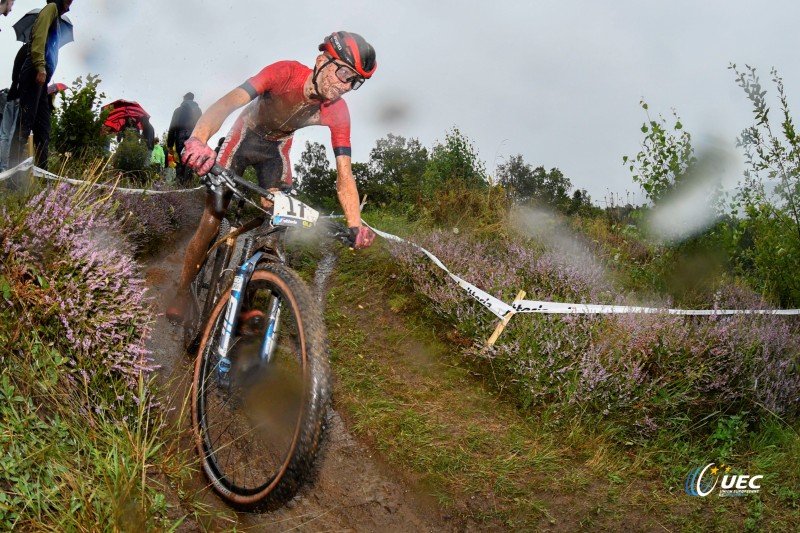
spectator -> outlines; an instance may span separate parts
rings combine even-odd
[[[141,127],[142,138],[147,146],[148,150],[152,151],[157,140],[155,137],[155,132],[154,128],[147,117],[143,117],[140,123]]]
[[[120,130],[117,134],[116,138],[118,143],[121,143],[125,140],[126,132],[131,131],[135,133],[137,139],[139,138],[140,128],[139,123],[134,119],[130,117],[126,117]]]
[[[176,168],[175,158],[172,149],[166,147],[166,160],[165,177],[165,181],[169,184],[174,184],[176,180],[175,181],[176,172],[175,168]]]
[[[0,0],[0,14],[7,16],[11,11],[15,0]]]
[[[9,165],[9,160],[10,144],[16,130],[19,114],[19,75],[27,54],[27,45],[22,45],[15,58],[12,70],[12,82],[7,95],[7,99],[4,107],[2,123],[0,121],[0,171],[6,170]]]
[[[184,95],[183,102],[174,111],[168,132],[167,145],[170,148],[174,148],[176,153],[176,176],[179,184],[184,185],[190,181],[191,177],[191,170],[184,165],[181,156],[185,142],[190,136],[196,124],[202,113],[201,109],[195,101],[193,92],[189,92]]]
[[[143,117],[139,123],[141,130],[141,135],[140,142],[144,143],[147,149],[147,153],[145,161],[146,166],[151,163],[155,142],[155,132],[154,128],[151,124],[148,117]]]
[[[151,156],[150,161],[151,166],[160,174],[165,166],[165,155],[162,147],[159,143],[159,138],[155,137]]]
[[[27,54],[20,73],[19,82],[20,97],[19,101],[20,109],[19,128],[13,138],[16,149],[12,148],[12,164],[18,163],[21,159],[29,135],[33,132],[35,149],[35,162],[38,167],[47,170],[50,130],[50,116],[52,111],[46,88],[57,67],[60,44],[59,40],[60,32],[61,16],[69,11],[73,0],[47,0],[47,4],[39,13],[33,26],[30,43],[26,46]]]

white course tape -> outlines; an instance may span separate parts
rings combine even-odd
[[[42,169],[33,165],[33,158],[30,157],[18,165],[6,171],[0,173],[0,182],[8,179],[18,172],[26,171],[32,168],[34,176],[41,177],[47,179],[61,181],[73,184],[82,184],[87,182],[80,180],[72,179],[60,176]],[[187,189],[165,190],[166,191],[155,190],[124,188],[115,187],[111,185],[94,183],[93,186],[108,188],[114,188],[115,191],[123,193],[156,194],[162,194],[188,192],[196,191],[204,187],[202,185],[195,188]]]
[[[108,188],[113,188],[115,192],[118,192],[126,194],[143,194],[147,195],[152,194],[162,194],[188,192],[196,191],[204,187],[202,185],[195,188],[189,189],[168,190],[164,191],[159,190],[139,189],[125,188],[115,187],[111,185],[94,183],[93,186]],[[54,174],[34,166],[33,169],[33,173],[35,176],[53,180],[61,181],[73,184],[82,184],[87,182],[81,180],[77,180],[64,177]]]
[[[386,239],[408,244],[421,251],[433,261],[437,266],[443,270],[462,288],[473,298],[483,305],[499,318],[505,318],[509,312],[514,313],[514,309],[509,305],[450,272],[448,268],[435,256],[427,250],[416,244],[412,243],[394,235],[383,232],[369,225],[362,220],[363,224],[370,228],[377,234]]]
[[[743,310],[733,309],[690,310],[680,309],[607,305],[563,303],[528,300],[515,300],[511,306],[519,313],[568,314],[619,314],[642,313],[663,313],[677,315],[711,316],[717,315],[753,314],[796,315],[800,314],[800,309],[780,309],[776,310],[766,309],[747,309]]]
[[[733,309],[691,310],[628,306],[567,303],[530,300],[516,300],[509,305],[485,292],[452,273],[436,256],[420,246],[396,236],[376,229],[362,220],[362,224],[370,228],[377,234],[386,239],[407,244],[421,251],[452,278],[472,297],[501,319],[509,319],[515,313],[568,314],[621,314],[644,313],[664,313],[678,315],[693,315],[700,316],[750,314],[789,315],[800,315],[800,309],[779,309],[773,310],[765,309],[761,310],[747,309],[743,310]]]
[[[511,306],[460,278],[448,271],[448,274],[458,283],[461,288],[465,289],[470,296],[486,307],[498,317],[502,319],[507,317],[509,313],[513,314],[515,311]]]
[[[0,182],[8,179],[18,172],[22,171],[26,171],[33,167],[33,159],[34,158],[30,157],[18,165],[10,169],[0,173]]]

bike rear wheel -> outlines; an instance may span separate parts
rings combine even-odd
[[[212,307],[219,295],[220,274],[225,265],[230,246],[224,242],[210,255],[206,259],[201,266],[191,285],[189,303],[184,323],[184,348],[190,353],[195,354],[197,349],[202,326]],[[223,218],[216,238],[212,241],[212,245],[220,240],[230,232],[230,222]]]
[[[254,511],[273,509],[291,499],[311,474],[322,436],[324,417],[330,394],[330,381],[326,337],[320,309],[304,282],[294,272],[278,264],[258,265],[244,291],[242,315],[270,317],[270,306],[276,297],[280,299],[280,316],[276,347],[268,363],[260,358],[266,334],[246,323],[235,326],[227,357],[231,363],[229,372],[219,373],[219,343],[230,296],[230,285],[213,308],[201,337],[200,354],[196,362],[192,392],[193,430],[203,469],[215,490],[234,507]],[[267,320],[260,327],[270,327]]]

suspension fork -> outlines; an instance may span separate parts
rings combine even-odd
[[[281,306],[281,299],[278,294],[273,293],[270,304],[269,314],[266,331],[260,354],[260,358],[262,362],[269,363],[277,345],[276,338],[280,322]]]
[[[264,254],[259,251],[242,264],[237,270],[232,284],[231,295],[226,309],[220,341],[217,351],[219,356],[217,371],[220,382],[224,384],[228,384],[228,374],[232,365],[231,360],[227,357],[238,317],[243,301],[243,295],[257,264]]]

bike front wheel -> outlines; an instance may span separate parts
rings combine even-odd
[[[330,394],[330,383],[326,336],[320,309],[304,282],[291,270],[276,264],[265,264],[257,267],[242,293],[242,308],[233,330],[230,347],[221,369],[219,344],[231,295],[229,286],[214,307],[202,333],[192,388],[193,430],[203,469],[215,490],[234,507],[255,511],[273,509],[291,499],[311,474],[322,436],[325,413]],[[277,326],[275,349],[265,350],[268,331]],[[279,308],[279,321],[270,321],[270,316],[274,317]]]

